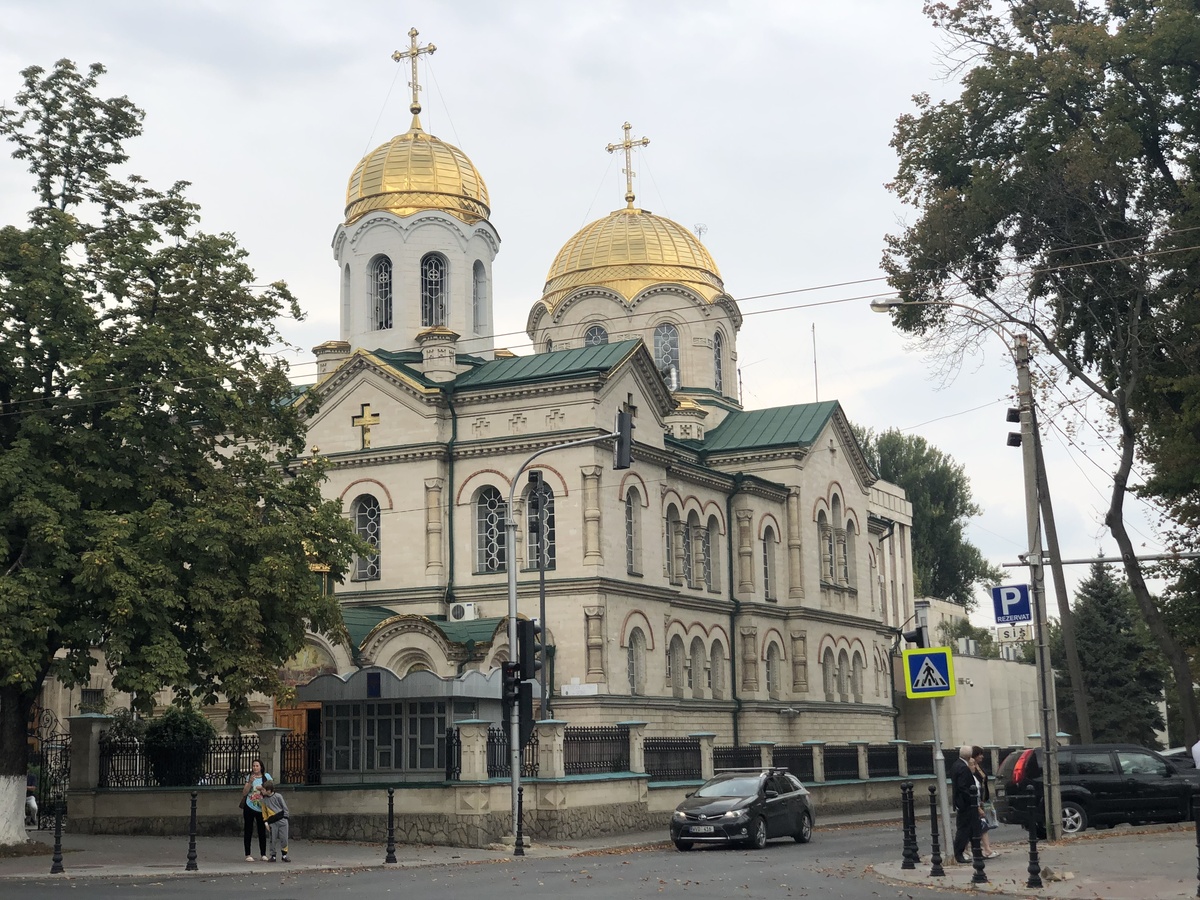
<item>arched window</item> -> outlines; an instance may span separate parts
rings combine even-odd
[[[385,256],[378,256],[371,263],[369,269],[372,310],[373,319],[376,330],[392,329],[393,323],[393,268],[391,260]]]
[[[586,329],[583,342],[585,346],[596,346],[608,344],[609,340],[608,333],[604,327],[600,325],[591,325]]]
[[[844,650],[838,654],[837,677],[837,691],[838,699],[842,702],[849,702],[850,696],[851,664],[847,652]]]
[[[671,323],[664,323],[657,326],[654,333],[654,361],[659,371],[670,390],[678,390],[680,385],[680,349],[678,329]]]
[[[350,322],[351,304],[351,269],[348,263],[343,268],[342,276],[341,295],[342,313],[343,321]]]
[[[727,690],[728,668],[728,662],[725,655],[723,645],[717,641],[713,643],[710,658],[711,688],[713,699],[725,699]]]
[[[720,530],[717,518],[713,516],[709,519],[706,531],[706,554],[707,558],[706,585],[709,590],[715,592],[721,590],[720,565]]]
[[[849,587],[857,584],[855,527],[852,519],[846,522],[845,537],[845,564],[844,568],[845,582]]]
[[[818,513],[817,519],[818,537],[818,546],[820,550],[821,560],[820,575],[821,581],[832,584],[835,580],[834,567],[834,537],[833,530],[826,518],[823,510]]]
[[[447,292],[447,268],[445,259],[440,254],[430,253],[422,257],[420,270],[421,284],[421,327],[445,326],[446,322]]]
[[[549,353],[554,351],[554,344],[552,338],[546,338],[545,343],[545,352]]]
[[[473,266],[472,305],[473,330],[477,333],[481,332],[486,326],[487,290],[486,272],[482,261],[476,260]]]
[[[544,550],[545,570],[555,569],[556,551],[556,537],[554,507],[554,495],[552,487],[543,481],[539,498],[536,490],[531,487],[526,494],[526,528],[527,563],[528,567],[534,569],[538,568],[539,534],[542,530],[541,526],[544,521]]]
[[[670,642],[668,649],[668,657],[667,661],[668,671],[668,687],[674,697],[684,697],[685,682],[687,675],[685,671],[684,654],[684,648],[681,638],[677,635]]]
[[[683,528],[679,520],[677,508],[673,505],[668,508],[665,522],[664,551],[665,556],[664,565],[665,573],[669,583],[677,585],[682,583],[682,573],[680,569],[680,560],[682,556],[682,550],[680,546]]]
[[[630,633],[627,648],[627,675],[629,682],[631,695],[643,695],[645,691],[645,669],[646,639],[641,629],[634,627]]]
[[[723,368],[724,342],[722,334],[718,331],[714,335],[713,347],[714,355],[714,386],[717,393],[722,395],[723,391]]]
[[[351,505],[351,516],[355,533],[370,545],[372,552],[366,555],[355,557],[353,581],[379,580],[380,576],[380,556],[379,552],[381,533],[381,508],[376,498],[368,494],[363,494],[356,498]]]
[[[631,488],[626,492],[625,505],[625,545],[627,569],[628,574],[637,574],[641,572],[641,512],[640,495],[636,488]]]
[[[776,569],[775,562],[775,533],[770,525],[764,529],[762,541],[763,571],[764,599],[768,601],[777,601]]]
[[[865,671],[865,662],[862,656],[856,652],[853,657],[851,663],[851,670],[850,689],[853,702],[859,703],[863,703],[863,686]]]
[[[684,576],[688,587],[695,588],[701,584],[697,563],[702,563],[702,548],[700,542],[700,535],[699,520],[696,512],[691,512],[688,517],[684,530],[683,541],[683,562]]]
[[[777,643],[771,642],[768,647],[766,661],[766,684],[768,696],[773,699],[778,699],[780,695],[780,660],[781,656],[779,647]]]
[[[693,698],[703,698],[705,694],[705,689],[710,687],[707,671],[705,650],[703,642],[699,637],[695,637],[691,643],[690,652],[690,686]]]
[[[822,671],[824,696],[826,701],[833,701],[835,697],[836,681],[836,664],[834,654],[832,648],[827,648],[822,658]]]
[[[481,573],[492,573],[506,570],[506,534],[505,530],[506,504],[499,490],[489,485],[481,490],[476,500],[476,572]]]

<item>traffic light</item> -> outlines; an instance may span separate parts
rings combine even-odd
[[[618,470],[627,469],[631,466],[632,456],[632,431],[634,427],[631,412],[621,411],[617,413],[615,433],[616,441],[614,448],[614,460],[613,469]]]
[[[530,681],[536,679],[537,673],[543,666],[543,629],[538,623],[528,619],[518,619],[517,626],[519,680],[524,681]]]
[[[502,688],[502,700],[506,718],[510,715],[510,711],[515,707],[519,700],[520,688],[520,676],[518,663],[512,662],[504,662],[502,670],[503,679]]]
[[[531,681],[522,681],[519,685],[518,709],[519,713],[518,725],[519,735],[519,744],[523,748],[528,744],[534,728],[533,703],[533,685]]]
[[[1009,432],[1007,439],[1007,445],[1013,447],[1019,447],[1022,443],[1022,435],[1018,432]],[[1010,423],[1020,423],[1020,412],[1018,408],[1007,408],[1006,421]]]
[[[923,628],[919,627],[910,631],[903,632],[902,636],[906,642],[913,644],[922,649],[926,648]]]

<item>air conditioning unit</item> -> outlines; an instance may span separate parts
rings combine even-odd
[[[452,603],[449,609],[449,619],[452,621],[461,621],[474,620],[480,618],[481,612],[475,603]]]

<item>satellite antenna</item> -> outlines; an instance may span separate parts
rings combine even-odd
[[[692,227],[698,238],[702,240],[704,235],[708,231],[708,226],[703,223],[698,223]]]

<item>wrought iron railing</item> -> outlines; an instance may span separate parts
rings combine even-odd
[[[511,763],[509,753],[508,729],[498,726],[491,726],[488,730],[487,757],[487,773],[489,778],[504,778],[511,776]],[[535,730],[529,741],[522,750],[522,758],[521,777],[535,778],[538,774],[538,736]]]
[[[702,778],[701,752],[699,739],[684,737],[647,737],[643,744],[645,769],[650,781],[677,781],[698,780]]]
[[[148,753],[144,740],[111,737],[102,734],[99,743],[99,762],[98,787],[110,789],[140,788],[167,785],[241,785],[254,760],[259,754],[259,740],[257,736],[222,736],[206,741],[186,741]]]
[[[629,730],[627,725],[568,727],[564,728],[564,756],[566,775],[629,771],[630,764],[629,751]]]
[[[858,755],[857,747],[844,745],[828,744],[824,746],[824,761],[825,777],[826,781],[849,780],[854,780],[859,778]]]
[[[713,752],[714,769],[739,768],[752,768],[761,766],[762,754],[759,748],[752,746],[730,746],[726,747],[714,747]]]
[[[458,727],[449,727],[446,732],[446,769],[445,776],[447,781],[456,781],[460,779],[461,773],[461,739]]]
[[[312,785],[321,783],[322,739],[318,734],[290,733],[282,736],[280,749],[281,755],[280,772],[281,784],[307,784]]]
[[[896,745],[870,745],[867,749],[868,774],[871,778],[884,777],[899,777],[899,753]]]
[[[933,751],[931,745],[910,745],[907,750],[908,770],[909,775],[934,775],[934,769]]]
[[[803,782],[808,783],[814,780],[813,755],[812,746],[775,746],[774,751],[774,765],[781,767],[785,767],[795,776]]]

